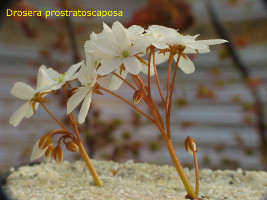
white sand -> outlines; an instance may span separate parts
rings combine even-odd
[[[15,200],[98,200],[110,199],[115,200],[131,200],[178,199],[184,200],[186,192],[182,184],[174,167],[143,164],[137,164],[130,161],[121,164],[113,162],[101,161],[92,160],[101,179],[104,183],[103,187],[99,187],[94,184],[91,176],[83,161],[78,161],[71,163],[65,161],[59,166],[54,163],[37,165],[30,167],[26,166],[11,174],[8,178],[5,188],[8,195]],[[200,170],[200,195],[204,200],[208,199],[225,200],[257,200],[264,199],[264,195],[267,190],[267,172],[245,171],[241,170],[233,171],[228,170],[224,171],[219,170],[213,171],[206,169]],[[185,169],[186,174],[191,176],[193,188],[195,181],[194,170]]]

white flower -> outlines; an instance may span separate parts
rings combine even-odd
[[[28,118],[32,116],[33,114],[33,107],[32,107],[34,102],[31,101],[34,96],[38,93],[38,89],[47,86],[50,82],[45,78],[43,73],[42,73],[46,68],[44,65],[39,68],[37,79],[37,88],[35,91],[32,87],[25,83],[21,82],[16,82],[12,89],[11,90],[11,94],[15,97],[22,100],[27,101],[9,118],[9,123],[15,127],[21,122],[24,117]],[[35,111],[38,107],[39,103],[35,103]]]
[[[138,74],[141,70],[141,64],[135,55],[143,51],[147,47],[151,44],[150,39],[139,40],[134,44],[130,41],[130,37],[127,30],[117,21],[112,24],[112,37],[108,38],[106,37],[102,38],[98,38],[93,41],[93,45],[97,48],[103,52],[112,56],[110,59],[102,60],[99,68],[97,72],[101,75],[105,75],[115,70],[121,66],[122,63],[125,66],[126,70],[132,74]]]
[[[152,41],[152,45],[159,49],[165,49],[169,47],[167,43],[168,43],[169,40],[167,39],[175,37],[178,35],[177,31],[171,28],[169,28],[157,25],[151,25],[153,26],[149,26],[148,30],[146,30],[146,37],[150,37],[153,42]]]
[[[78,73],[78,79],[81,83],[83,87],[79,87],[76,91],[70,98],[67,103],[67,114],[68,114],[73,111],[75,107],[83,101],[79,114],[78,119],[78,121],[80,124],[84,122],[90,106],[92,95],[92,90],[96,82],[97,76],[97,74],[95,70],[92,66],[87,66],[83,63],[79,72]]]
[[[144,37],[144,34],[143,34],[145,30],[140,26],[134,25],[132,26],[127,29],[126,30],[127,33],[131,42],[134,43],[138,42],[138,41]]]
[[[75,64],[70,67],[65,73],[61,74],[51,68],[46,69],[42,69],[42,71],[44,75],[50,83],[49,86],[45,87],[39,89],[39,91],[54,90],[60,89],[67,81],[69,81],[73,80],[77,78],[77,71],[83,62],[83,61],[80,62]]]
[[[227,41],[222,39],[202,40],[195,41],[197,40],[195,40],[198,35],[194,36],[183,36],[177,33],[178,34],[174,37],[169,37],[167,43],[170,45],[176,46],[178,48],[185,48],[182,52],[183,54],[180,58],[178,65],[182,70],[184,72],[187,74],[193,73],[195,71],[195,67],[193,63],[185,54],[190,53],[188,54],[197,53],[207,53],[211,50],[209,50],[209,45],[212,45],[219,44],[227,42]],[[156,52],[155,56],[156,64],[159,64],[169,59],[170,53],[166,51],[165,55],[162,53]],[[177,60],[178,56],[177,53],[174,57],[175,63]]]

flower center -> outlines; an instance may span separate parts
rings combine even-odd
[[[65,78],[66,73],[62,74],[60,74],[60,76],[58,80],[58,83],[62,83],[64,80],[64,76]]]
[[[129,56],[130,52],[125,50],[124,50],[121,55],[121,57],[123,57],[124,58]]]

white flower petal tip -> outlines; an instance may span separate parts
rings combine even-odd
[[[187,56],[185,60],[185,58],[181,56],[179,61],[178,65],[184,73],[189,74],[193,73],[195,71],[195,67],[193,62],[192,62]],[[173,56],[175,57],[175,61],[177,60],[177,56]]]
[[[113,91],[114,91],[118,90],[121,85],[122,85],[123,81],[124,80],[122,80],[115,75],[113,75],[110,82],[109,89]],[[128,73],[126,69],[125,70],[121,70],[119,67],[115,72],[116,74],[120,76],[124,79],[125,79]]]
[[[32,87],[25,83],[21,82],[16,82],[11,90],[11,94],[15,97],[22,100],[30,100],[34,95],[34,89]]]
[[[13,114],[10,118],[9,120],[9,124],[10,124],[15,127],[21,122],[23,118],[27,116],[27,115],[32,109],[31,105],[29,101],[28,101],[25,103],[14,113]]]
[[[86,117],[88,113],[91,102],[92,96],[92,91],[90,91],[86,96],[83,101],[79,114],[78,119],[79,124],[85,123],[84,122]]]

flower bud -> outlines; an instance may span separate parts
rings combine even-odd
[[[49,163],[53,155],[54,148],[53,144],[50,144],[46,151],[45,152],[45,157],[46,163]]]
[[[54,150],[53,154],[54,158],[58,165],[59,164],[62,162],[64,153],[61,147],[58,145]]]
[[[200,148],[196,148],[196,143],[189,135],[186,139],[184,144],[185,146],[186,151],[190,154],[193,155],[193,152],[197,152],[199,149]]]
[[[138,90],[134,92],[136,93],[133,94],[133,100],[135,104],[137,104],[142,100],[144,96],[144,92],[142,90]]]
[[[72,152],[79,151],[79,147],[78,146],[75,142],[71,141],[71,142],[66,143],[66,147],[68,150]]]
[[[39,143],[39,148],[44,150],[45,149],[52,143],[52,136],[49,134],[48,134],[44,135],[44,136],[40,138]]]

